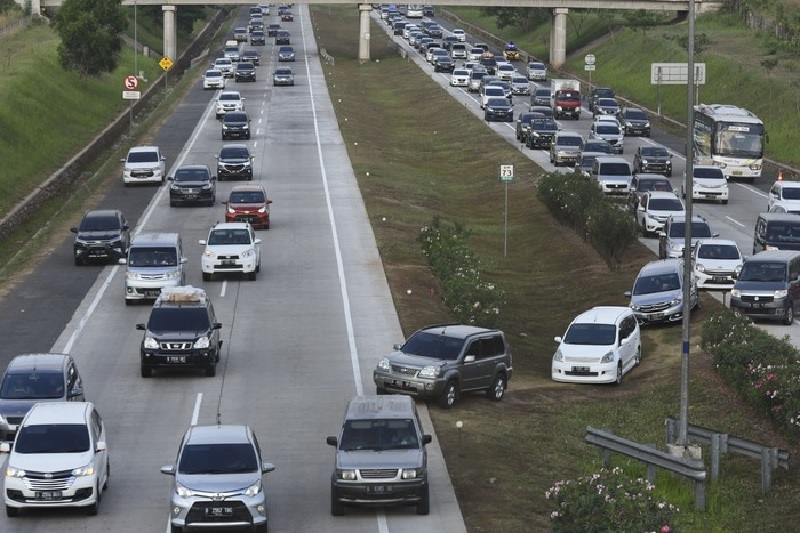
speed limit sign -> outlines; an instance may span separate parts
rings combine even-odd
[[[128,90],[135,90],[138,86],[138,80],[136,76],[132,75],[129,75],[125,77],[124,82],[125,88]]]

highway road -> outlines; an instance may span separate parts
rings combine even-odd
[[[101,207],[120,207],[139,231],[179,231],[187,257],[187,283],[206,288],[222,324],[223,356],[214,379],[193,373],[156,374],[151,380],[139,377],[139,346],[143,335],[134,324],[147,321],[150,305],[124,306],[124,266],[72,266],[71,240],[65,238],[26,279],[21,279],[0,305],[0,314],[14,333],[2,350],[2,364],[18,353],[49,351],[72,353],[83,376],[88,401],[94,401],[106,422],[111,463],[110,490],[104,494],[98,518],[76,511],[28,512],[17,518],[0,517],[0,531],[34,533],[65,529],[115,533],[168,531],[169,498],[173,479],[158,473],[161,466],[173,463],[182,434],[190,424],[241,423],[252,425],[259,439],[265,460],[275,464],[276,471],[265,476],[271,531],[400,533],[422,531],[462,533],[465,528],[436,438],[428,447],[431,500],[431,516],[416,516],[414,508],[352,510],[339,519],[329,515],[329,483],[334,452],[324,438],[337,433],[348,397],[373,391],[371,372],[378,359],[403,337],[366,213],[327,92],[305,4],[297,4],[294,23],[285,23],[298,56],[295,87],[272,88],[271,72],[276,63],[276,47],[270,42],[263,48],[257,83],[228,83],[244,95],[254,136],[248,143],[255,156],[256,179],[265,185],[272,200],[272,229],[260,232],[263,266],[256,282],[231,279],[201,283],[199,239],[205,238],[210,226],[223,218],[223,206],[170,208],[166,188],[124,188],[117,183]],[[223,143],[212,105],[213,92],[203,92],[199,82],[153,139],[166,152],[171,170],[181,164],[204,163],[212,167]],[[222,200],[234,183],[218,183],[217,200]],[[423,404],[423,425],[429,434],[434,430]]]
[[[693,205],[694,214],[706,218],[714,232],[719,234],[719,238],[735,240],[745,256],[751,255],[753,248],[753,232],[758,213],[767,211],[767,192],[773,181],[763,176],[753,184],[729,182],[730,196],[728,205],[695,201]],[[639,145],[662,145],[673,155],[673,177],[671,181],[675,190],[680,191],[684,176],[686,161],[685,138],[678,138],[653,127],[651,137],[625,136],[623,157],[631,162]],[[433,67],[400,36],[394,36],[389,28],[375,11],[372,15],[378,25],[400,46],[408,52],[408,56],[468,110],[483,121],[484,114],[480,107],[478,93],[469,93],[465,88],[449,87],[450,73],[435,73]],[[547,171],[572,172],[571,168],[553,166],[550,162],[548,150],[530,150],[515,139],[516,123],[488,122],[488,126],[507,142],[517,148],[530,159]],[[559,121],[564,131],[576,131],[588,139],[593,114],[584,106],[579,120],[564,119]],[[800,324],[788,326],[772,323],[759,323],[763,328],[780,337],[788,335],[796,346],[800,347]],[[529,108],[529,96],[513,96],[514,118]],[[658,251],[658,239],[654,237],[645,237],[640,240],[654,252],[656,260]],[[445,29],[445,35],[450,35],[454,25],[443,19],[426,17],[422,20],[434,20]],[[526,64],[521,61],[516,63],[518,70],[524,75]],[[467,34],[467,42],[481,41]],[[549,87],[549,78],[544,84]],[[721,293],[715,293],[720,300]],[[506,162],[498,161],[498,165]]]

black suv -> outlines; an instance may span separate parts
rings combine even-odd
[[[76,234],[74,241],[74,262],[76,266],[81,266],[89,259],[109,259],[116,263],[119,258],[126,256],[130,241],[129,224],[120,210],[109,210],[88,211],[84,216],[79,226],[71,228],[70,231]]]
[[[249,49],[242,52],[241,57],[241,61],[253,63],[251,64],[258,66],[260,63],[260,57],[259,52],[253,49]]]
[[[558,132],[558,124],[554,119],[550,118],[535,117],[530,123],[529,134],[526,139],[526,144],[529,149],[539,148],[540,149],[549,149],[552,145],[555,134]]]
[[[290,32],[283,30],[278,30],[275,36],[275,45],[290,45],[291,43]]]
[[[176,170],[174,175],[168,178],[169,183],[170,207],[174,207],[179,204],[198,203],[213,206],[216,202],[216,176],[212,175],[208,166],[203,164],[196,164],[192,165],[183,165]],[[232,112],[225,115],[225,121],[228,116],[239,112]]]
[[[253,31],[250,35],[250,45],[255,46],[261,46],[266,45],[266,36],[264,31]]]
[[[25,354],[14,357],[8,365],[0,382],[0,435],[3,441],[12,440],[20,423],[30,409],[35,403],[44,402],[86,401],[81,378],[74,360],[70,355],[50,353],[46,354]]]
[[[230,138],[237,138],[250,139],[250,120],[248,114],[245,112],[228,112],[223,116],[222,123],[222,140],[226,140]]]
[[[622,125],[625,135],[637,135],[650,136],[650,124],[648,115],[644,110],[634,107],[623,107],[619,112],[617,116],[618,122]]]
[[[256,69],[254,64],[249,62],[240,62],[235,66],[234,79],[235,82],[243,81],[247,81],[256,82]]]
[[[403,346],[395,345],[394,352],[380,360],[374,372],[373,377],[378,394],[397,393],[437,400],[443,408],[451,408],[463,391],[485,390],[491,399],[499,401],[503,398],[507,383],[512,374],[512,357],[502,331],[461,324],[443,324],[425,327],[414,333]]]
[[[252,162],[254,158],[250,153],[248,146],[244,144],[225,144],[221,150],[220,154],[214,157],[217,159],[217,176],[219,180],[228,179],[236,179],[253,180],[253,173]]]
[[[218,332],[222,326],[216,319],[213,307],[204,290],[188,286],[180,286],[163,289],[154,304],[147,324],[137,324],[135,329],[145,331],[140,349],[141,363],[141,377],[146,378],[151,377],[153,368],[203,368],[207,377],[215,377],[222,341]]]
[[[643,145],[638,147],[633,160],[633,169],[634,173],[655,173],[664,175],[666,177],[672,177],[672,156],[664,147],[660,146]]]

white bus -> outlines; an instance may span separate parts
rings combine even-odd
[[[406,14],[407,18],[423,18],[423,5],[412,5],[408,4],[407,7],[407,12]]]
[[[721,168],[726,178],[752,182],[761,175],[764,149],[767,138],[763,122],[752,112],[732,105],[714,104],[701,104],[695,106],[694,135],[695,152],[698,162],[716,164]]]

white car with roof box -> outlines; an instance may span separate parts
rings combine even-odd
[[[642,354],[641,334],[638,321],[630,307],[611,306],[593,308],[577,316],[569,326],[563,337],[553,338],[559,345],[552,358],[551,377],[554,381],[592,383],[621,383],[623,376],[640,363]]]

